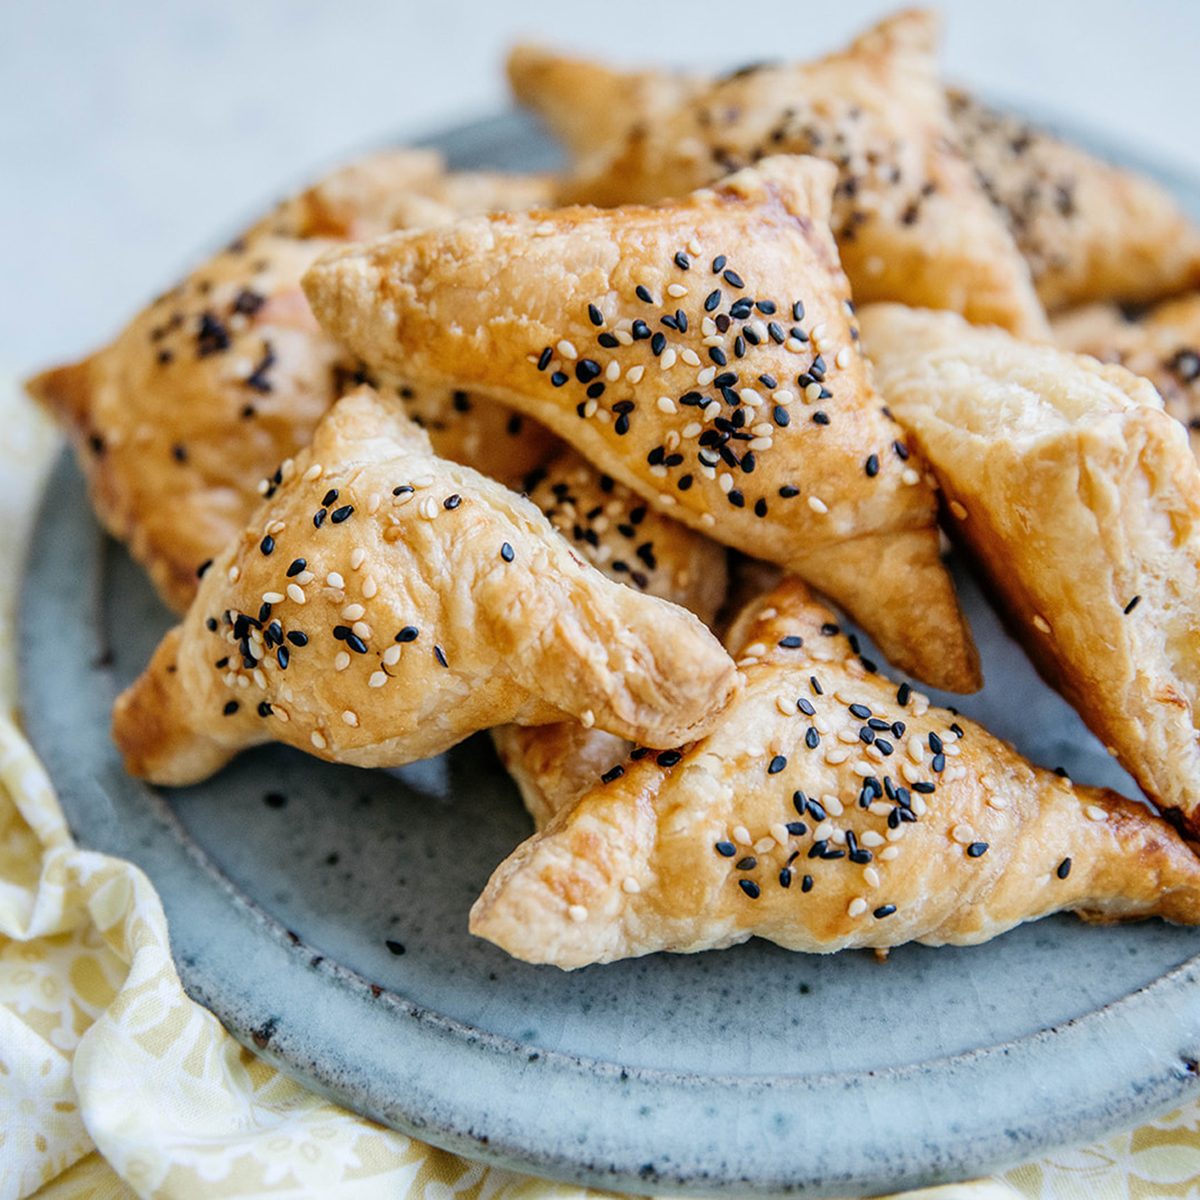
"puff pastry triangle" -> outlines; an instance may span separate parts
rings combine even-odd
[[[965,691],[978,686],[978,661],[938,552],[933,491],[873,388],[828,223],[834,168],[815,159],[780,156],[676,202],[611,210],[580,208],[466,220],[444,230],[408,232],[327,254],[304,276],[305,291],[324,327],[377,371],[403,370],[419,384],[480,390],[549,426],[606,471],[681,522],[750,553],[788,565],[849,610],[895,664],[938,686]]]
[[[934,468],[948,501],[950,528],[978,561],[1013,629],[1049,683],[1058,688],[1155,803],[1200,833],[1200,473],[1181,425],[1166,414],[1152,386],[1118,366],[1018,342],[999,331],[973,329],[953,315],[881,306],[863,312],[863,339],[875,361],[882,391]]]
[[[710,726],[736,686],[736,669],[716,639],[684,609],[616,584],[580,560],[534,505],[472,470],[435,458],[423,433],[392,403],[363,388],[342,399],[318,427],[312,445],[283,468],[253,522],[213,563],[186,618],[161,644],[146,671],[116,702],[113,731],[130,773],[164,784],[185,784],[206,777],[241,749],[274,739],[328,759],[363,766],[397,765],[437,754],[475,731],[506,722],[544,723],[573,718],[635,740],[667,746]]]
[[[771,154],[813,154],[837,164],[839,173],[832,224],[857,301],[894,300],[963,312],[971,321],[1000,325],[1027,336],[1045,336],[1045,321],[1027,267],[1009,233],[957,147],[936,65],[937,19],[932,12],[912,10],[885,19],[842,51],[807,64],[766,64],[745,69],[703,87],[674,84],[682,94],[677,104],[665,103],[636,122],[611,154],[588,157],[581,176],[564,189],[565,199],[610,205],[682,195]],[[655,85],[669,98],[671,86],[668,77]]]
[[[864,670],[827,612],[793,578],[759,601],[733,631],[746,685],[711,733],[694,745],[656,754],[641,750],[612,767],[581,800],[502,863],[471,911],[471,929],[520,959],[569,969],[659,951],[694,952],[763,937],[790,949],[824,953],[855,947],[890,948],[905,942],[974,945],[1025,921],[1066,909],[1101,922],[1155,915],[1180,923],[1200,923],[1200,863],[1169,825],[1150,811],[1109,791],[1084,787],[1034,766],[976,724]]]

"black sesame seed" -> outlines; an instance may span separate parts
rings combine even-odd
[[[787,823],[786,828],[788,833],[793,836],[803,836],[807,831],[807,825],[802,821],[795,821]]]
[[[733,843],[726,841],[718,841],[715,845],[716,852],[724,857],[728,858],[733,857],[736,853],[736,848]]]
[[[267,717],[271,715],[273,710],[271,705],[268,701],[260,701],[257,707],[257,712],[260,717]]]
[[[635,290],[636,297],[646,303],[654,303],[652,295],[644,285],[638,285]]]
[[[612,782],[622,777],[625,773],[623,765],[617,764],[602,774],[600,778],[602,783],[607,784]]]
[[[896,911],[896,906],[893,904],[886,904],[876,908],[873,913],[873,916],[878,919],[882,919],[894,914]]]
[[[617,348],[620,344],[617,338],[612,333],[604,332],[598,336],[597,341],[602,347],[612,349]]]
[[[803,876],[801,887],[802,893],[807,893],[811,891],[814,885],[814,881],[811,875],[807,874]]]
[[[286,573],[287,577],[292,578],[304,571],[307,567],[306,559],[302,558],[296,558],[289,566]]]
[[[290,653],[286,646],[280,646],[276,656],[280,669],[286,670],[290,660]]]
[[[230,716],[236,713],[239,708],[239,702],[235,700],[231,700],[226,702],[223,708],[223,715]]]
[[[628,415],[624,413],[618,415],[617,419],[614,423],[614,432],[618,435],[623,435],[628,432],[630,425]]]
[[[666,336],[660,331],[653,334],[651,341],[651,350],[653,355],[659,356],[666,347]]]
[[[591,322],[594,326],[601,326],[604,321],[603,315],[594,303],[589,303],[587,307],[588,316]]]
[[[212,565],[213,559],[209,558],[199,564],[196,570],[196,577],[202,579]]]
[[[684,252],[680,251],[674,255],[674,261],[676,266],[685,271],[690,269],[690,260]]]
[[[754,870],[757,866],[757,860],[753,855],[740,858],[735,865],[736,869],[741,870]]]
[[[719,255],[712,260],[712,274],[718,274],[725,268],[727,261],[726,256],[722,255]]]
[[[723,350],[719,347],[714,346],[709,348],[709,358],[717,365],[722,366],[726,365],[728,360]]]
[[[751,880],[747,879],[739,879],[738,883],[743,892],[751,899],[755,899],[759,898],[761,894],[761,890],[758,884]]]
[[[392,489],[392,493],[395,497],[404,494],[412,493],[415,489],[410,485],[400,485]]]
[[[871,710],[866,706],[858,703],[849,705],[849,711],[852,715],[861,720],[865,720],[871,716]],[[821,631],[825,633],[825,626]]]
[[[933,794],[936,789],[935,785],[931,782],[925,781],[920,781],[912,784],[912,789],[921,794]]]
[[[448,668],[448,663],[444,652],[440,645],[434,645],[434,657],[443,668]]]
[[[443,502],[443,507],[447,510],[453,510],[460,506],[462,499],[461,495],[456,493],[447,497]]]
[[[265,556],[270,556],[273,552],[275,548],[275,539],[269,535],[264,537],[260,543],[260,551]]]
[[[672,767],[676,765],[681,761],[682,755],[680,751],[674,750],[666,750],[657,755],[656,760],[657,764],[662,767]]]
[[[327,515],[327,510],[323,508],[317,511],[313,517],[313,523],[314,527],[319,529],[323,524]]]
[[[798,635],[788,635],[778,642],[779,647],[789,649],[800,648],[803,644],[803,638]]]
[[[804,816],[806,812],[806,807],[808,802],[805,794],[802,790],[798,790],[793,793],[792,802],[799,816]]]
[[[828,840],[821,839],[814,841],[808,852],[807,857],[810,859],[815,859],[823,856],[828,847]]]
[[[706,312],[712,312],[717,308],[721,300],[721,293],[720,289],[714,289],[706,298],[704,302],[704,308]]]
[[[304,633],[300,631],[293,631],[286,635],[287,639],[295,646],[300,647],[307,645],[308,641],[308,636]]]
[[[588,383],[599,376],[602,370],[599,364],[590,358],[585,358],[578,361],[575,368],[576,377],[580,383]]]
[[[785,769],[787,765],[787,758],[782,755],[775,755],[768,766],[768,774],[773,775],[778,773]]]
[[[723,272],[723,279],[732,287],[739,289],[743,289],[745,285],[741,277],[735,272],[731,270],[727,270]]]
[[[565,385],[568,381],[568,377],[563,371],[557,371],[551,374],[550,379],[552,386],[557,388]]]
[[[399,956],[405,954],[405,946],[401,943],[392,939],[386,939],[385,946],[392,955]]]
[[[812,716],[815,715],[815,709],[811,702],[805,698],[802,697],[797,700],[797,708],[806,715]]]
[[[205,622],[206,629],[207,629],[211,632],[215,632],[218,627],[218,623],[214,617],[208,617]]]
[[[1059,879],[1066,879],[1071,872],[1072,861],[1070,857],[1066,857],[1061,861],[1056,869],[1056,874]]]
[[[503,542],[499,553],[504,561],[510,563],[514,560],[515,553],[512,547],[508,542]]]
[[[353,505],[344,505],[333,511],[330,515],[330,521],[334,524],[339,524],[343,522],[351,516],[354,510]]]
[[[778,878],[781,887],[789,889],[792,881],[792,870],[786,866],[780,870]]]
[[[818,679],[814,676],[810,676],[809,683],[815,695],[823,695],[823,689]]]
[[[813,422],[819,425],[826,426],[830,425],[830,418],[823,410],[818,410],[813,413],[812,418]]]
[[[820,741],[820,735],[814,726],[809,726],[805,735],[805,740],[806,746],[810,749],[816,749]]]
[[[651,337],[651,331],[645,321],[641,319],[636,319],[633,323],[631,329],[631,333],[634,340],[645,340]]]
[[[344,639],[348,647],[359,654],[365,655],[368,651],[366,644],[354,633],[350,631]]]
[[[940,773],[944,770],[945,764],[945,755],[940,753],[933,756],[931,763],[931,768],[934,773]]]
[[[553,356],[553,351],[551,347],[547,346],[543,350],[540,355],[537,364],[537,369],[542,372],[547,368]]]
[[[907,683],[902,683],[897,690],[896,699],[897,703],[902,707],[907,705],[911,695],[911,686]]]
[[[865,472],[868,477],[874,477],[878,475],[879,469],[879,462],[878,455],[870,454],[865,462]]]
[[[970,858],[978,858],[984,855],[987,851],[989,847],[988,843],[978,841],[970,844],[967,848],[967,853]]]
[[[1135,595],[1127,604],[1124,608],[1123,611],[1125,615],[1129,615],[1137,606],[1141,599],[1140,595]]]

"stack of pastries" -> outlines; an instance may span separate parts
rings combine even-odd
[[[754,66],[726,76],[618,70],[526,45],[508,61],[514,91],[563,141],[573,165],[560,177],[451,172],[432,151],[398,150],[350,165],[282,204],[135,318],[110,346],[27,385],[71,435],[101,522],[129,548],[180,620],[115,707],[112,732],[132,775],[174,787],[203,780],[247,747],[276,740],[332,762],[386,768],[434,755],[487,729],[537,828],[497,869],[470,913],[470,929],[519,958],[569,969],[662,950],[691,952],[763,937],[795,950],[980,942],[1023,921],[1066,909],[1097,922],[1152,916],[1200,925],[1200,474],[1188,434],[1200,425],[1200,289],[1200,233],[1161,188],[943,86],[936,66],[936,19],[911,10],[818,61]],[[942,556],[942,529],[963,549],[1022,647],[1140,786],[1149,805],[1048,772],[918,688],[970,693],[983,683],[973,639]],[[866,658],[846,619],[869,635],[888,664]]]

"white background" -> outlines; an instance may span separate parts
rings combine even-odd
[[[360,149],[487,113],[506,102],[500,63],[505,46],[521,35],[628,62],[651,60],[726,66],[772,57],[810,58],[896,5],[870,0],[804,0],[771,4],[615,0],[586,4],[533,0],[473,4],[458,0],[393,3],[374,0],[208,0],[194,3],[75,0],[9,1],[0,12],[0,365],[21,370],[80,353],[105,339],[204,248],[217,244],[260,205],[321,166]],[[1200,174],[1200,0],[958,0],[941,4],[947,25],[946,74],[1025,107],[1090,125],[1125,143]]]

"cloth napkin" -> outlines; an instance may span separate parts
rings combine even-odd
[[[0,1200],[141,1197],[200,1200],[228,1197],[318,1197],[329,1200],[417,1197],[427,1200],[568,1200],[603,1194],[525,1177],[459,1158],[382,1127],[318,1097],[241,1048],[212,1015],[186,997],[171,958],[162,906],[147,877],[132,863],[79,848],[71,837],[49,779],[21,733],[13,638],[13,609],[40,482],[60,442],[12,381],[0,379],[0,493],[7,507],[0,528],[0,796]],[[1056,1200],[1179,1197],[1200,1194],[1200,1104],[1091,1146],[1057,1154],[991,1179],[906,1194],[905,1200]]]

